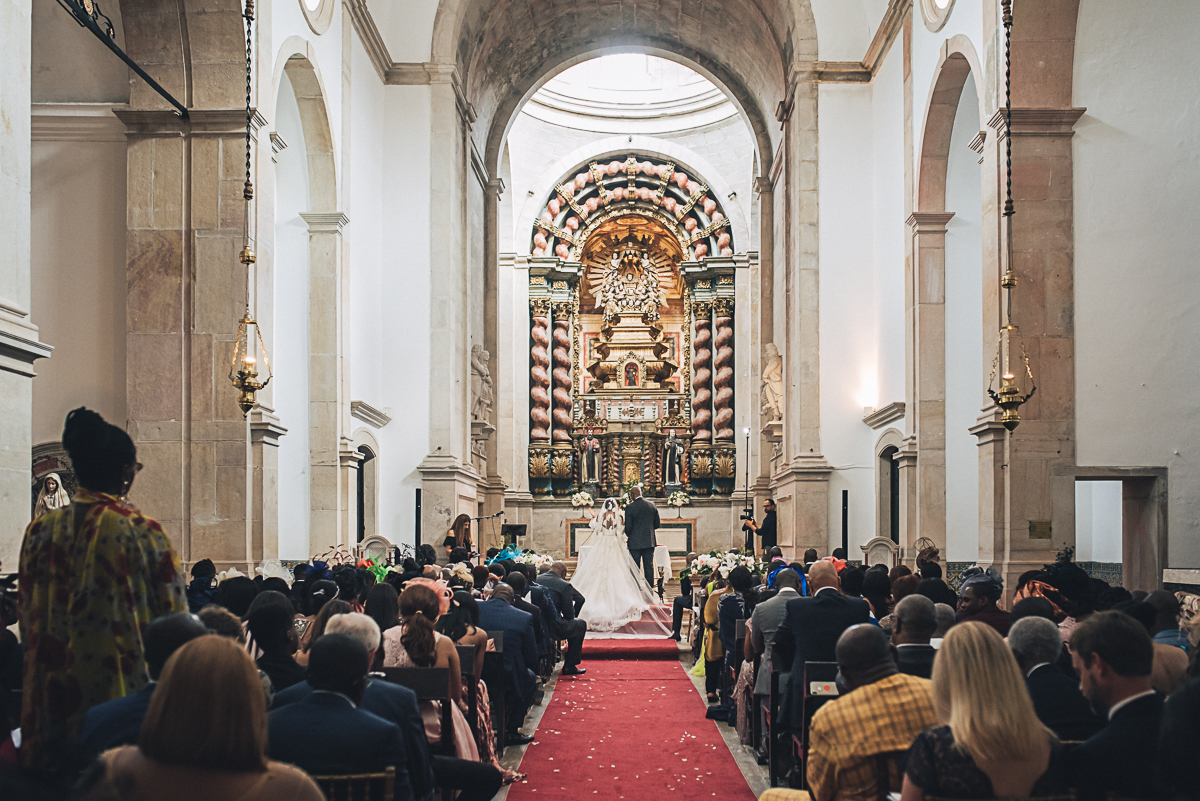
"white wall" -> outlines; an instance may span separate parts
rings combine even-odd
[[[120,141],[36,141],[32,143],[31,240],[32,317],[39,327],[40,340],[55,347],[52,358],[38,362],[33,387],[33,444],[59,440],[67,411],[85,404],[118,426],[126,420],[125,305],[126,281],[125,221],[126,185],[126,145],[119,133]]]
[[[309,181],[305,142],[296,101],[290,81],[285,75],[281,81],[276,111],[275,128],[289,146],[277,155],[274,260],[275,289],[274,306],[275,321],[273,397],[277,414],[288,433],[279,440],[279,556],[283,559],[308,559],[311,503],[310,458],[309,236],[306,222],[298,215],[309,210]]]
[[[30,2],[32,17],[32,61],[31,90],[33,102],[101,102],[128,103],[130,95],[129,79],[132,73],[124,63],[89,31],[81,27],[57,2]],[[112,19],[116,43],[124,49],[125,41],[119,2],[111,0],[102,4],[102,11]]]
[[[978,559],[979,529],[979,461],[977,439],[967,430],[976,424],[983,400],[982,293],[981,169],[977,155],[966,146],[979,132],[978,99],[973,76],[969,76],[963,89],[954,121],[947,171],[946,210],[956,213],[947,226],[945,272],[945,406],[947,559],[973,562]]]
[[[1075,485],[1075,515],[1076,561],[1084,561],[1118,563],[1122,562],[1122,483],[1118,481],[1077,481]]]
[[[381,217],[381,249],[380,286],[382,362],[374,368],[379,371],[382,403],[394,420],[376,433],[381,445],[379,532],[395,541],[413,543],[415,512],[415,490],[422,485],[417,467],[430,448],[430,404],[429,381],[432,359],[449,355],[435,352],[430,333],[431,264],[430,171],[431,92],[428,86],[390,86],[385,88],[383,158],[378,168],[384,192],[379,201]]]
[[[1166,466],[1168,470],[1168,567],[1200,567],[1200,381],[1200,275],[1196,262],[1200,246],[1200,227],[1196,220],[1196,187],[1200,185],[1200,106],[1197,102],[1196,75],[1200,73],[1200,53],[1186,32],[1200,31],[1200,4],[1182,1],[1141,4],[1135,10],[1115,0],[1085,0],[1079,13],[1074,80],[1074,106],[1087,108],[1074,137],[1076,371],[1078,464],[1092,466]]]

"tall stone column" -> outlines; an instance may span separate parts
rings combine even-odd
[[[0,116],[4,123],[0,128],[0,250],[0,420],[0,546],[0,559],[6,572],[16,572],[22,534],[31,517],[30,498],[33,361],[50,355],[51,347],[38,341],[38,330],[31,320],[30,237],[31,138],[30,55],[31,27],[29,2],[8,2],[0,6]]]
[[[348,523],[346,517],[355,487],[346,480],[342,456],[347,438],[342,426],[342,404],[348,407],[349,399],[342,397],[348,389],[341,380],[344,359],[342,231],[349,220],[343,213],[336,211],[301,213],[309,228],[310,242],[309,304],[310,308],[309,349],[311,517],[309,551],[313,555],[337,544],[347,545]],[[336,314],[329,314],[329,309],[337,309]]]
[[[774,192],[773,182],[769,176],[755,177],[754,185],[758,198],[758,265],[759,279],[753,308],[757,309],[757,318],[754,322],[758,328],[757,344],[759,354],[765,354],[766,345],[776,342],[774,323]],[[769,441],[763,441],[759,450],[755,483],[759,489],[759,495],[769,496],[774,443]],[[751,376],[753,386],[755,379],[760,378],[765,362],[761,357],[757,362],[758,374]],[[750,426],[756,432],[770,420],[760,420],[758,425]],[[758,397],[756,406],[761,408],[762,398]],[[759,437],[765,440],[765,434],[759,433]]]
[[[944,552],[946,545],[945,366],[945,249],[946,226],[954,212],[913,212],[906,221],[910,229],[915,267],[915,284],[912,295],[913,307],[908,311],[913,321],[915,370],[914,381],[914,431],[918,457],[916,467],[916,538],[929,538]]]
[[[253,546],[260,559],[279,558],[279,516],[278,461],[279,439],[288,432],[272,412],[260,406],[252,411],[250,416],[252,463],[251,491],[254,501],[251,505]]]

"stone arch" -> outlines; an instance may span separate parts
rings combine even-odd
[[[690,175],[702,176],[718,197],[729,197],[732,189],[718,170],[704,158],[690,149],[667,140],[645,135],[633,135],[632,141],[626,136],[613,136],[589,143],[568,153],[551,164],[542,172],[535,185],[546,188],[544,194],[530,198],[522,205],[515,230],[519,232],[528,231],[548,199],[556,181],[577,165],[586,164],[591,160],[607,161],[613,158],[623,158],[632,152],[675,162]],[[730,221],[734,241],[742,251],[749,249],[750,229],[740,203],[725,203],[723,209]],[[518,246],[524,246],[527,251],[528,243],[518,239]]]
[[[902,532],[900,491],[893,492],[893,481],[899,483],[898,475],[899,465],[894,456],[904,448],[904,435],[896,428],[889,428],[883,432],[877,440],[874,447],[875,466],[876,510],[876,537],[891,539],[894,519],[897,533]],[[893,479],[892,471],[897,471],[897,478]]]
[[[310,43],[299,37],[290,37],[278,51],[272,85],[272,106],[276,106],[283,75],[287,76],[296,98],[304,141],[309,193],[307,200],[309,211],[301,213],[309,231],[309,354],[309,377],[310,553],[315,553],[333,544],[347,544],[352,536],[355,455],[344,451],[347,404],[343,402],[343,387],[347,380],[343,357],[342,282],[342,229],[348,221],[339,209],[336,153],[323,84]]]
[[[946,175],[951,135],[961,93],[968,77],[973,78],[979,100],[979,130],[986,130],[988,121],[984,103],[986,95],[979,59],[969,38],[959,33],[943,43],[926,107],[917,170],[916,209],[921,212],[945,212]]]
[[[365,539],[379,534],[378,517],[379,501],[379,477],[381,448],[374,434],[367,427],[360,427],[353,432],[348,449],[361,455],[356,472],[356,505],[355,516],[358,536],[350,536],[352,540],[361,542]]]

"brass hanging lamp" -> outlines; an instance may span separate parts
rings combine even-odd
[[[273,376],[260,327],[252,313],[251,302],[256,255],[251,246],[250,224],[251,204],[254,199],[254,189],[251,179],[252,123],[254,112],[251,105],[253,44],[252,29],[254,18],[254,0],[245,0],[244,17],[246,28],[246,174],[243,193],[244,205],[243,247],[239,259],[246,269],[247,301],[245,313],[239,322],[233,357],[229,374],[230,381],[240,394],[238,402],[245,416],[256,404],[256,393],[268,385]],[[267,375],[259,381],[258,362],[260,355]]]
[[[1012,0],[1002,0],[1002,19],[1005,32],[1005,89],[1006,197],[1003,214],[1005,221],[1005,270],[1001,283],[1005,296],[1006,322],[1000,329],[987,390],[989,396],[1002,411],[1000,422],[1010,433],[1020,424],[1019,408],[1033,397],[1037,389],[1023,338],[1018,327],[1013,321],[1013,289],[1018,285],[1013,266],[1013,248],[1012,219],[1015,213],[1012,192],[1011,34],[1012,28]],[[1028,391],[1023,390],[1013,366],[1014,351],[1018,348],[1028,382]],[[994,388],[1000,363],[1004,365],[999,388]]]

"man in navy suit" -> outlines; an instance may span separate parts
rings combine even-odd
[[[1041,617],[1023,617],[1015,622],[1010,629],[1007,641],[1021,670],[1038,718],[1062,740],[1073,741],[1086,740],[1096,734],[1105,724],[1104,719],[1097,715],[1088,701],[1080,691],[1078,682],[1064,673],[1057,663],[1062,651],[1062,639],[1057,625],[1051,620]]]
[[[389,767],[395,767],[395,798],[399,801],[413,801],[414,796],[409,777],[407,752],[400,727],[360,707],[367,687],[370,663],[367,650],[356,638],[335,632],[317,639],[310,648],[307,682],[313,690],[304,698],[269,713],[269,751],[272,758],[293,764],[312,775],[382,772]]]
[[[836,568],[831,562],[817,562],[809,570],[807,577],[814,596],[797,598],[788,602],[783,620],[777,630],[772,653],[774,662],[782,672],[790,671],[790,677],[781,702],[781,712],[793,731],[798,732],[802,729],[804,710],[803,698],[804,664],[811,661],[836,662],[836,643],[844,631],[854,625],[869,622],[869,604],[865,600],[842,595]]]
[[[641,487],[635,486],[630,489],[631,502],[625,507],[625,533],[627,537],[627,545],[635,564],[641,563],[646,580],[650,588],[654,586],[653,556],[656,543],[655,531],[660,525],[660,517],[657,509],[642,496]]]
[[[521,745],[532,741],[532,736],[519,733],[518,730],[533,700],[536,687],[536,678],[531,666],[536,666],[537,660],[532,615],[513,607],[515,594],[511,586],[502,582],[494,589],[490,600],[479,603],[480,626],[490,633],[503,631],[503,664],[509,679],[509,691],[513,699],[512,713],[508,721],[509,731],[506,736],[508,744]]]
[[[149,705],[154,688],[168,658],[180,647],[194,638],[208,634],[207,628],[196,615],[185,612],[175,612],[160,616],[149,623],[142,635],[145,657],[151,682],[138,692],[94,706],[84,715],[79,741],[87,755],[96,756],[106,750],[123,745],[137,745],[142,723]]]
[[[1070,637],[1073,664],[1080,676],[1080,689],[1092,706],[1107,717],[1106,727],[1067,754],[1071,781],[1082,801],[1099,800],[1112,795],[1144,799],[1168,797],[1156,771],[1160,729],[1164,706],[1163,698],[1152,689],[1151,676],[1154,657],[1153,642],[1143,625],[1133,617],[1115,610],[1092,614],[1077,626]]]

